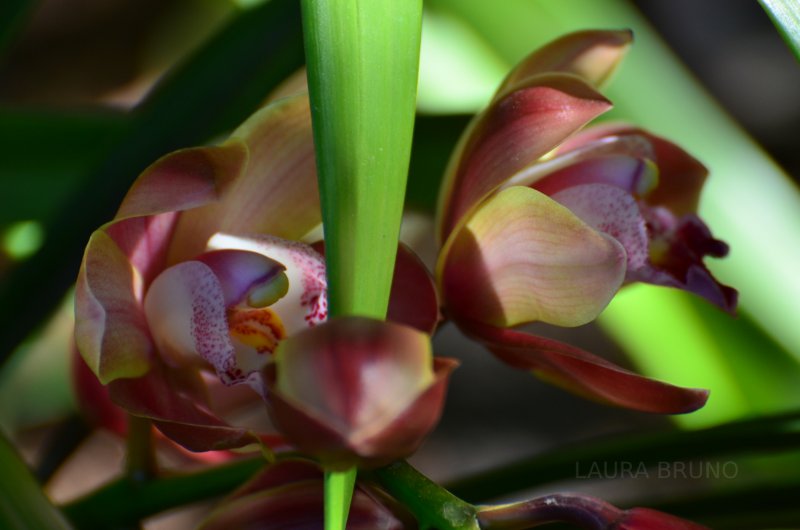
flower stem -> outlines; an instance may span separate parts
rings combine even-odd
[[[129,478],[136,482],[143,482],[155,476],[157,469],[157,464],[153,444],[152,427],[151,420],[131,415],[130,414],[128,424],[127,453],[126,472]]]
[[[332,530],[344,530],[346,525],[347,515],[351,501],[357,472],[357,468],[351,468],[344,471],[325,471],[324,484],[325,501],[324,505],[325,513],[325,528]]]
[[[477,518],[477,511],[475,507],[455,496],[425,476],[405,461],[399,461],[375,471],[374,475],[385,489],[394,497],[408,508],[417,518],[421,528],[434,528],[440,530],[476,530],[480,528]]]

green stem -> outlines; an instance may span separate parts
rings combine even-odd
[[[156,476],[157,466],[155,452],[153,444],[152,425],[150,419],[129,415],[128,424],[126,472],[128,477],[135,482],[143,482]]]
[[[261,458],[252,458],[218,466],[198,472],[169,475],[141,482],[135,482],[126,477],[117,480],[63,507],[64,512],[77,528],[114,528],[140,520],[166,510],[186,504],[211,498],[228,493],[258,472],[267,462]]]
[[[800,412],[735,422],[720,426],[697,431],[674,431],[618,436],[602,440],[594,440],[577,445],[564,447],[461,479],[447,487],[457,496],[477,502],[532,488],[563,479],[575,479],[576,470],[588,470],[592,464],[601,465],[605,462],[628,462],[650,466],[666,461],[675,461],[736,454],[796,450],[800,441]]]
[[[353,468],[343,471],[326,471],[324,478],[324,491],[325,495],[324,508],[325,528],[333,530],[344,530],[346,524],[349,508],[352,498],[357,472],[357,468]]]
[[[20,458],[12,444],[0,432],[0,492],[0,528],[7,530],[66,530],[70,527],[63,515],[51,504],[39,487],[34,477],[25,464]]]
[[[475,507],[463,501],[448,491],[426,477],[405,461],[400,461],[374,472],[375,476],[384,488],[394,497],[409,509],[417,518],[421,528],[432,528],[440,530],[476,530],[480,528],[477,518],[477,512]]]

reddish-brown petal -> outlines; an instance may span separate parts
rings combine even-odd
[[[644,508],[636,508],[624,511],[600,499],[578,494],[553,494],[503,505],[482,507],[477,514],[482,527],[493,528],[502,528],[507,530],[532,528],[556,522],[563,522],[587,530],[709,530],[702,526],[668,514]]]
[[[617,530],[710,530],[708,527],[662,512],[646,508],[633,508],[625,512],[624,515],[614,528]]]
[[[118,211],[116,220],[187,210],[201,206],[219,199],[221,193],[228,184],[239,177],[247,162],[247,147],[242,141],[233,140],[219,146],[191,148],[180,150],[166,155],[147,168],[137,179],[129,190]]]
[[[150,368],[153,346],[141,302],[143,294],[143,282],[140,275],[111,237],[101,229],[93,234],[87,246],[76,286],[75,311],[76,318],[75,337],[78,348],[90,369],[104,384],[121,377],[137,377],[142,375]]]
[[[572,33],[559,38],[536,50],[515,67],[503,82],[498,91],[498,95],[502,95],[532,77],[550,72],[560,72],[578,75],[593,85],[601,85],[610,77],[627,51],[633,39],[632,31],[626,30],[619,31],[599,30],[587,30]]]
[[[132,379],[117,379],[108,386],[112,400],[132,414],[152,419],[156,425],[167,437],[191,451],[206,451],[236,448],[259,442],[259,438],[254,434],[244,429],[233,427],[225,422],[209,409],[204,385],[197,371],[189,367],[174,369],[160,363],[154,363],[152,368],[145,376]]]
[[[304,451],[320,458],[330,466],[347,467],[359,462],[371,465],[383,464],[411,453],[437,421],[441,410],[447,378],[455,364],[438,359],[431,365],[430,343],[426,335],[405,326],[363,318],[350,317],[337,319],[297,335],[281,343],[275,356],[276,363],[266,367],[267,400],[271,416],[284,434]]]
[[[125,436],[127,432],[127,415],[124,410],[113,403],[109,395],[108,387],[102,384],[91,370],[75,348],[73,352],[71,366],[71,376],[73,389],[79,411],[91,426],[104,428],[121,436]]]
[[[559,148],[559,152],[564,153],[601,139],[616,136],[622,137],[632,135],[644,137],[652,145],[654,152],[653,160],[659,169],[659,184],[647,198],[647,202],[655,206],[664,206],[678,216],[696,212],[702,187],[708,174],[707,168],[679,146],[661,137],[627,124],[607,124],[587,129],[566,142]]]
[[[505,327],[533,321],[540,321],[563,326],[576,326],[592,321],[608,303],[622,284],[625,273],[625,251],[617,241],[587,225],[565,207],[532,188],[516,186],[501,191],[479,206],[473,215],[454,231],[441,253],[437,269],[437,278],[448,312],[456,319],[462,318]]]
[[[542,379],[582,396],[608,404],[639,411],[655,413],[676,414],[691,412],[703,406],[708,398],[708,390],[679,387],[644,377],[623,369],[606,360],[572,346],[550,339],[511,329],[504,329],[475,322],[461,321],[457,324],[466,333],[483,344],[499,358],[515,368],[531,371]]]
[[[441,318],[437,293],[431,274],[416,254],[402,242],[398,247],[387,315],[387,320],[407,325],[429,334],[433,333]]]
[[[462,137],[449,165],[439,200],[439,237],[443,241],[469,209],[504,182],[551,150],[594,118],[610,108],[610,102],[577,77],[559,74],[536,77],[519,86],[512,92],[493,102],[488,109],[476,117]]]
[[[309,106],[307,95],[299,95],[279,100],[259,110],[232,134],[231,139],[243,142],[249,150],[249,159],[241,176],[226,186],[221,201],[187,212],[181,217],[170,258],[174,262],[192,258],[203,251],[209,238],[216,232],[240,234],[266,234],[297,241],[321,222]]]

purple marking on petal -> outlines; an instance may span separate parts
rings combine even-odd
[[[645,223],[637,203],[631,194],[621,188],[607,184],[586,184],[568,188],[552,195],[553,199],[565,206],[585,222],[594,228],[615,238],[625,249],[627,257],[627,269],[632,270],[640,268],[648,261],[648,237]]]
[[[259,253],[244,250],[230,249],[223,249],[207,252],[199,256],[195,259],[205,264],[214,272],[221,284],[225,298],[225,305],[229,307],[242,302],[253,288],[266,282],[285,270],[282,264]]]

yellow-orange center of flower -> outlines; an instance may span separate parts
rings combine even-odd
[[[229,308],[228,313],[228,320],[230,336],[237,341],[253,348],[259,353],[271,353],[277,348],[278,342],[286,337],[286,331],[280,317],[272,310],[268,308]]]

